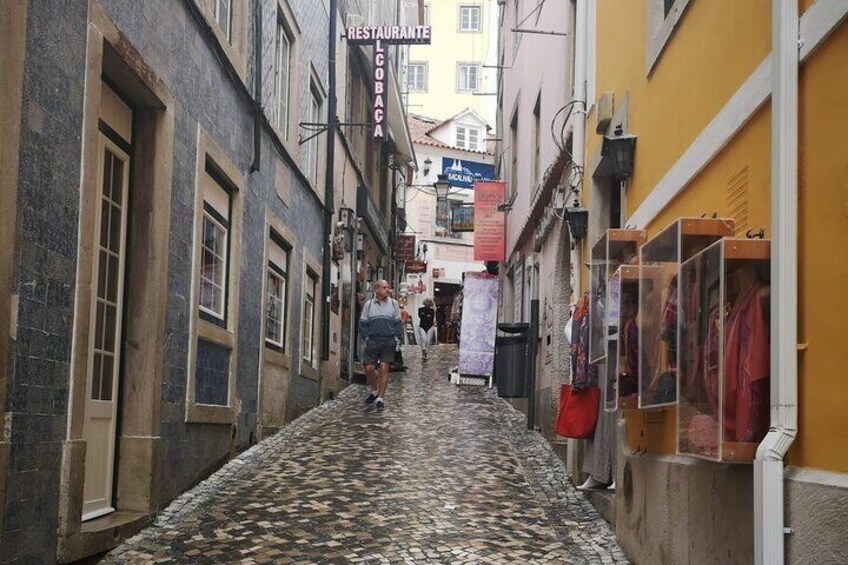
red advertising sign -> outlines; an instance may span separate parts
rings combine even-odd
[[[398,235],[396,243],[396,260],[401,261],[415,261],[415,252],[416,240],[415,235]]]
[[[474,210],[474,261],[503,261],[505,257],[505,213],[497,210],[498,204],[503,203],[505,199],[505,182],[479,181],[475,183]]]

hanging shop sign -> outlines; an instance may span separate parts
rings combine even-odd
[[[369,195],[367,188],[363,185],[359,185],[357,192],[357,214],[364,218],[366,224],[371,234],[377,242],[383,254],[387,254],[389,250],[389,238],[387,229],[383,224],[382,217],[376,205]]]
[[[492,164],[483,163],[455,158],[442,157],[442,170],[451,186],[459,188],[473,189],[475,180],[491,180],[495,178],[494,167]]]
[[[373,58],[374,80],[372,114],[374,139],[383,140],[386,136],[387,105],[388,93],[386,87],[386,61],[387,57],[386,45],[393,44],[415,45],[430,44],[431,36],[431,26],[352,26],[347,28],[347,39],[349,43],[357,45],[371,44],[373,48]]]
[[[505,257],[505,213],[498,210],[498,205],[503,203],[505,199],[505,182],[485,182],[477,181],[475,185],[474,220],[474,261],[503,261]]]
[[[396,260],[401,261],[415,261],[415,256],[416,239],[415,235],[398,235],[396,242]]]
[[[455,233],[458,232],[474,232],[474,209],[473,204],[454,206],[451,211],[451,231]]]
[[[423,261],[407,261],[405,264],[405,271],[407,274],[420,273],[425,273],[427,269],[427,262]]]

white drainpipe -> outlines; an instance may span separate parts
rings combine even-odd
[[[759,446],[754,464],[755,564],[760,565],[782,565],[785,559],[784,538],[786,534],[784,508],[784,458],[797,434],[797,278],[798,108],[799,23],[798,1],[772,0],[773,88],[771,103],[772,128],[771,143],[771,209],[772,227],[771,260],[771,428]]]
[[[588,2],[593,0],[577,0],[575,17],[574,70],[574,81],[572,99],[582,101],[575,103],[572,112],[575,116],[573,122],[572,154],[574,162],[585,172],[586,118],[586,112],[588,105],[586,100],[587,92],[587,67],[588,47],[587,43],[588,29]],[[580,271],[581,267],[579,247],[575,247],[571,252],[572,280],[572,288],[573,296],[580,296]],[[586,183],[584,178],[577,187],[581,192],[581,200],[586,199],[584,194]],[[570,205],[572,199],[566,198],[566,205]]]

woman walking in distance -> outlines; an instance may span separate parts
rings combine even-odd
[[[371,390],[365,400],[366,404],[376,403],[377,410],[381,411],[385,408],[384,399],[388,383],[389,368],[395,357],[396,341],[402,330],[400,310],[398,302],[389,296],[389,286],[387,281],[382,279],[374,282],[375,297],[365,303],[359,322],[359,330],[366,344],[363,357],[368,385]],[[380,375],[376,376],[376,367],[379,363]]]
[[[428,297],[424,301],[424,305],[418,309],[419,325],[419,339],[422,352],[422,359],[426,361],[428,356],[429,350],[434,337],[436,329],[434,324],[435,316],[435,312],[432,299]]]

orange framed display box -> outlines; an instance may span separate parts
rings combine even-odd
[[[607,338],[607,352],[608,356],[604,376],[604,405],[606,411],[611,412],[621,409],[638,409],[638,344],[639,334],[637,324],[637,317],[639,293],[639,268],[635,265],[621,265],[611,277],[608,287],[609,318],[610,332]]]
[[[769,345],[770,242],[766,240],[725,238],[715,243],[682,264],[680,272],[679,355],[678,387],[680,394],[678,405],[678,453],[715,461],[736,462],[753,462],[756,449],[769,427],[770,390]]]
[[[734,236],[734,221],[730,219],[698,218],[682,218],[675,221],[641,247],[639,266],[638,330],[640,335],[638,358],[638,403],[640,408],[654,408],[673,405],[677,403],[677,368],[679,364],[677,341],[678,327],[679,294],[678,285],[681,264],[721,238]]]
[[[607,360],[607,338],[617,332],[617,324],[611,324],[607,314],[609,307],[608,286],[611,278],[619,267],[624,264],[633,264],[637,261],[639,248],[645,242],[645,234],[644,230],[608,229],[592,247],[590,265],[589,340],[589,364],[602,364]],[[608,365],[616,366],[614,362]]]

